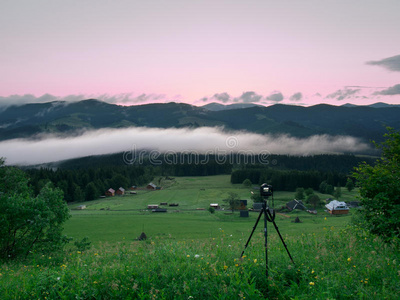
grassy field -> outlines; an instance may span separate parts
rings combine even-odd
[[[400,256],[397,245],[384,244],[380,239],[367,233],[362,228],[348,227],[352,214],[341,216],[331,216],[320,207],[316,216],[303,211],[283,212],[277,215],[276,222],[294,260],[294,265],[290,260],[272,224],[268,223],[268,253],[269,277],[265,276],[266,267],[263,228],[263,220],[259,224],[243,259],[240,255],[258,216],[258,212],[251,212],[249,218],[241,218],[238,212],[233,213],[228,210],[217,211],[213,214],[206,210],[211,202],[223,204],[222,200],[232,191],[238,193],[242,199],[250,199],[250,188],[230,184],[228,175],[208,177],[185,177],[162,183],[163,190],[150,192],[142,190],[136,195],[107,198],[85,203],[87,210],[75,210],[76,204],[71,205],[72,218],[65,224],[65,233],[77,240],[87,236],[92,243],[92,248],[85,250],[70,244],[63,253],[51,255],[33,254],[29,259],[0,265],[0,299],[266,299],[397,299],[400,292]],[[168,213],[153,213],[145,209],[148,204],[158,204],[162,202],[180,203],[178,207],[168,207]],[[279,207],[294,197],[294,193],[277,191],[275,195],[275,206]],[[343,191],[346,201],[353,200],[356,194]],[[149,238],[145,241],[135,240],[143,230]],[[303,223],[293,223],[297,216]],[[322,200],[329,195],[320,195]]]
[[[168,236],[179,240],[191,239],[212,238],[221,227],[230,234],[238,236],[248,235],[251,231],[259,214],[258,212],[250,212],[249,218],[240,218],[239,212],[231,212],[227,204],[222,200],[227,198],[229,192],[235,192],[243,199],[247,199],[249,209],[253,204],[251,197],[251,191],[258,193],[258,189],[246,188],[241,185],[234,185],[230,183],[230,176],[226,175],[219,176],[197,177],[182,177],[162,182],[163,189],[155,191],[138,190],[136,195],[117,196],[89,202],[75,204],[71,205],[72,219],[68,221],[65,227],[66,234],[78,239],[87,236],[94,242],[115,242],[125,240],[135,240],[143,231],[150,237],[159,237]],[[333,226],[340,227],[346,226],[351,218],[351,214],[339,217],[329,215],[321,207],[318,214],[314,215],[301,211],[285,212],[277,215],[276,222],[283,234],[316,233],[322,233],[325,228]],[[294,197],[295,192],[282,192],[276,191],[274,197],[274,206],[279,209]],[[170,203],[178,203],[179,207],[160,206],[168,209],[167,213],[153,213],[146,208],[148,204],[159,204],[163,202]],[[207,209],[211,203],[217,203],[225,210],[219,210],[212,214]],[[349,200],[354,199],[356,192],[347,193],[343,192],[344,199]],[[82,210],[74,209],[81,204],[85,204],[88,209]],[[263,224],[261,221],[257,228],[259,232],[263,230]],[[295,217],[299,217],[302,223],[293,223]],[[332,196],[319,194],[320,198],[324,199]],[[271,225],[268,230],[275,230]]]

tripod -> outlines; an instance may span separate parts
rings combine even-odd
[[[245,245],[245,247],[240,256],[242,258],[245,251],[250,241],[255,230],[262,215],[264,215],[264,229],[265,245],[266,267],[266,277],[268,280],[268,244],[267,221],[272,222],[290,258],[293,264],[295,264],[291,255],[278,229],[278,227],[275,222],[275,211],[272,207],[272,209],[267,206],[267,202],[268,196],[264,196],[264,200],[263,203],[262,208],[254,226],[250,235]]]

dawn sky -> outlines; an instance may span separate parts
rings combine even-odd
[[[382,102],[400,105],[400,1],[396,0],[282,1],[257,0],[235,1],[189,1],[79,0],[60,1],[52,0],[0,0],[0,103],[44,102],[57,99],[78,100],[89,98],[98,98],[112,103],[125,104],[174,101],[202,105],[212,102],[226,103],[251,102],[269,105],[276,103],[304,105],[323,103],[338,105],[349,103],[361,105]]]

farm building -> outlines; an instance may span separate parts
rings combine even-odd
[[[211,203],[210,206],[211,207],[215,209],[220,209],[220,207],[218,203]]]
[[[111,188],[109,189],[105,192],[105,193],[106,196],[111,197],[109,196],[114,196],[115,194],[115,190]]]
[[[131,185],[130,190],[136,190],[137,188],[137,186],[132,186]]]
[[[161,208],[155,208],[157,209],[152,209],[152,212],[167,212],[167,209]]]
[[[125,189],[121,187],[116,191],[117,196],[118,195],[124,195],[125,193]]]
[[[261,211],[263,207],[263,203],[253,203],[253,210],[256,211]]]
[[[336,200],[334,200],[327,204],[325,206],[330,214],[335,215],[348,214],[349,210],[349,209],[346,203],[344,202],[340,202]]]
[[[287,203],[286,202],[286,207],[291,211],[295,209],[305,210],[307,209],[301,200],[297,200],[295,199],[291,201]]]
[[[76,207],[76,209],[81,210],[86,209],[86,205],[80,205]]]
[[[156,190],[157,188],[157,187],[154,183],[150,182],[147,186],[146,188],[149,190]]]
[[[160,207],[158,205],[154,204],[150,204],[146,207],[149,209],[157,209]]]

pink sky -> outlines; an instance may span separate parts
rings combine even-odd
[[[323,103],[338,105],[349,103],[361,105],[382,102],[400,105],[400,41],[398,37],[400,25],[400,0],[372,1],[367,0],[311,1],[272,1],[268,0],[226,1],[181,1],[88,0],[84,1],[22,0],[18,1],[2,1],[0,5],[0,101],[31,102],[47,99],[99,98],[114,103],[127,104],[176,101],[200,105],[216,101],[230,103],[251,101],[268,105],[276,103],[304,105]]]

